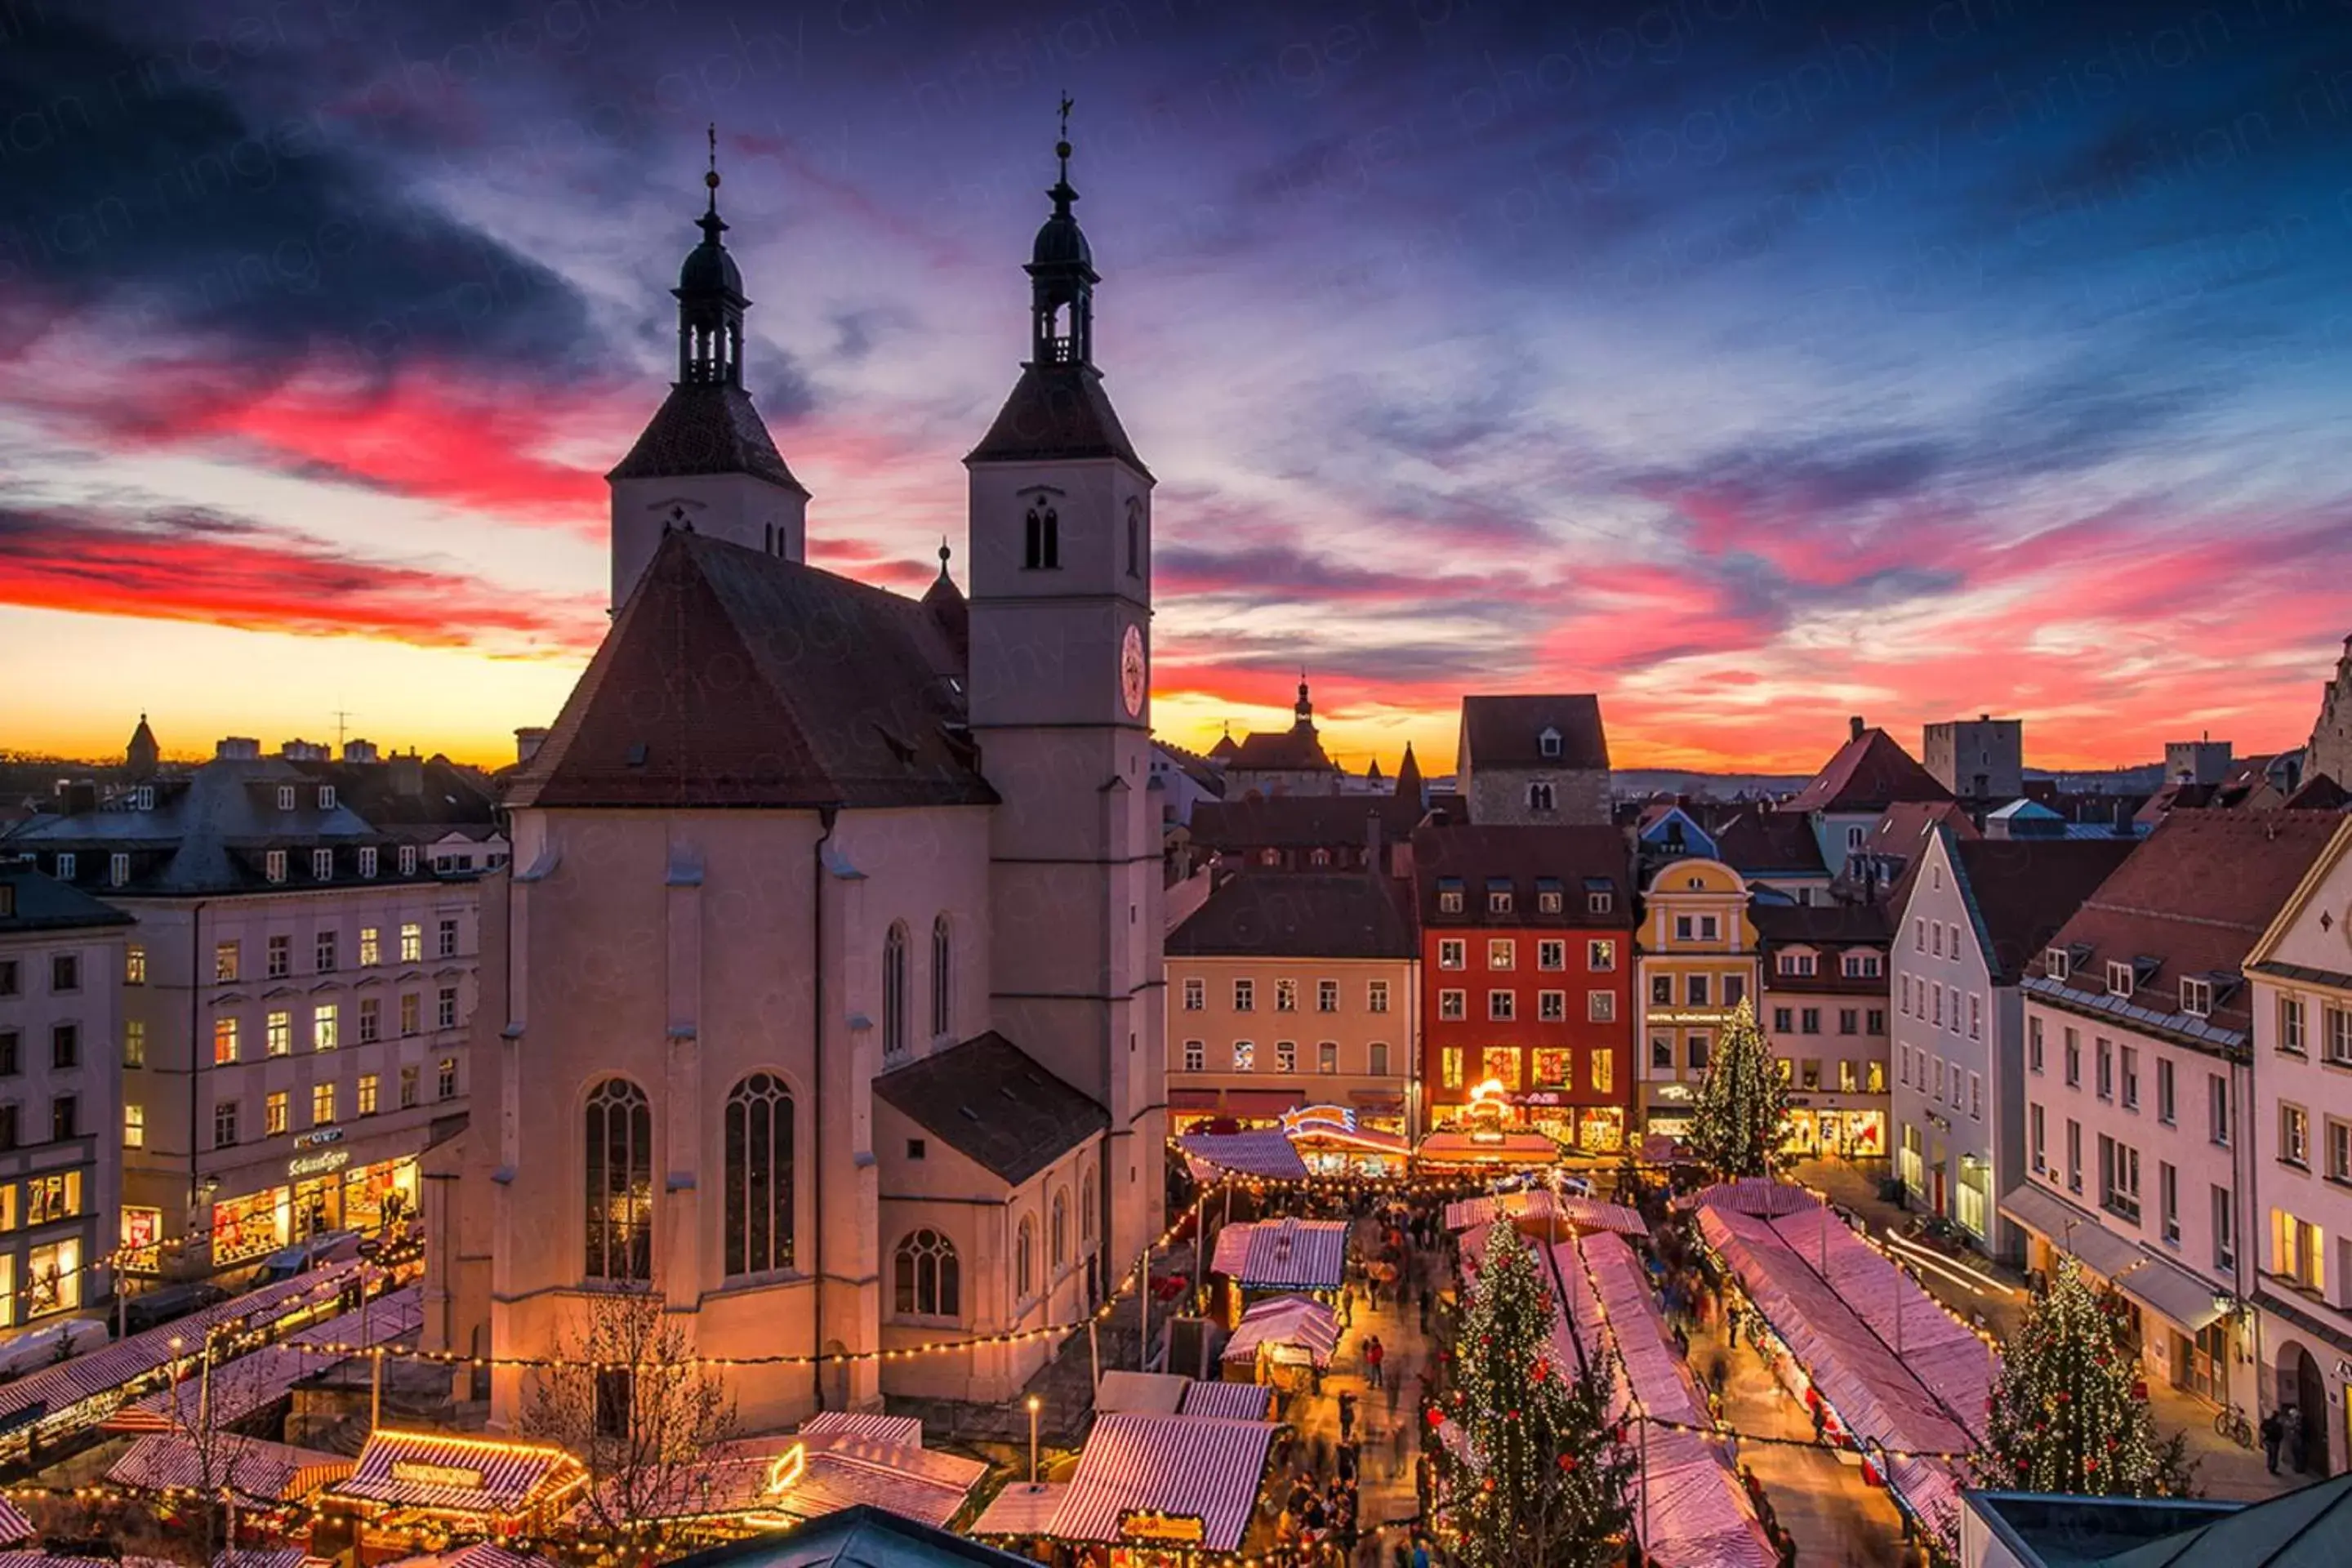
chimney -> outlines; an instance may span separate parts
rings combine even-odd
[[[1383,824],[1379,811],[1375,809],[1367,813],[1365,841],[1366,847],[1365,867],[1368,871],[1377,874],[1383,869]]]
[[[532,761],[549,735],[547,727],[528,726],[516,728],[515,732],[518,764],[528,764]]]
[[[260,755],[259,742],[256,737],[223,737],[216,742],[215,760],[250,761],[258,759]]]
[[[1866,727],[1864,717],[1860,715],[1850,716],[1850,739],[1857,741],[1863,737]]]
[[[344,742],[341,758],[346,764],[373,764],[379,760],[377,748],[371,742],[362,739],[353,739]]]
[[[96,811],[98,804],[97,785],[93,781],[80,780],[63,783],[61,791],[64,811],[68,816],[85,815]]]
[[[282,742],[279,754],[285,760],[291,762],[316,762],[329,760],[329,749],[322,744],[298,739],[292,739]]]
[[[395,793],[404,795],[420,795],[423,792],[422,759],[413,748],[411,752],[405,755],[395,753],[389,759],[393,786]]]

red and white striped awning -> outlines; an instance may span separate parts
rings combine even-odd
[[[5,1498],[0,1498],[0,1544],[15,1544],[34,1539],[39,1532],[26,1517]]]
[[[1450,1230],[1462,1230],[1490,1224],[1502,1217],[1549,1220],[1556,1211],[1560,1226],[1578,1231],[1606,1231],[1636,1237],[1647,1236],[1649,1228],[1637,1210],[1580,1195],[1559,1194],[1539,1187],[1517,1192],[1454,1202],[1445,1206],[1445,1226]]]
[[[919,1449],[922,1447],[923,1427],[920,1418],[828,1410],[809,1416],[797,1429],[801,1436],[838,1436],[860,1438],[889,1447]]]
[[[323,1352],[314,1347],[394,1344],[415,1336],[422,1323],[421,1289],[413,1285],[386,1294],[358,1311],[345,1313],[215,1369],[211,1382],[211,1415],[215,1426],[232,1425],[287,1394],[302,1379],[334,1365],[345,1357],[341,1348]],[[185,1430],[196,1425],[198,1392],[195,1381],[184,1376],[182,1381],[114,1411],[101,1426],[110,1432],[147,1433]]]
[[[387,1564],[385,1568],[553,1568],[552,1564],[541,1558],[493,1543],[478,1542],[451,1552],[401,1559]]]
[[[1255,1507],[1276,1426],[1270,1423],[1227,1420],[1197,1416],[1114,1414],[1098,1417],[1047,1534],[1066,1541],[1119,1542],[1122,1520],[1137,1511],[1202,1521],[1201,1549],[1228,1553],[1238,1550]]]
[[[1246,1289],[1339,1289],[1344,1282],[1349,1224],[1342,1220],[1315,1221],[1286,1216],[1279,1220],[1229,1226],[1218,1233],[1212,1268]]]
[[[1297,1180],[1307,1176],[1307,1169],[1286,1132],[1276,1130],[1223,1133],[1198,1133],[1182,1135],[1177,1142],[1203,1180],[1213,1180],[1225,1174],[1278,1180]]]
[[[416,1509],[482,1518],[512,1518],[560,1499],[585,1484],[585,1474],[577,1458],[552,1445],[461,1437],[439,1434],[378,1431],[367,1440],[352,1474],[328,1489],[329,1497],[395,1508]]]
[[[118,1486],[152,1491],[231,1489],[246,1498],[273,1502],[296,1501],[352,1472],[353,1461],[345,1457],[216,1431],[208,1465],[204,1447],[185,1436],[157,1435],[140,1437],[110,1468],[107,1479]]]
[[[1261,1300],[1247,1309],[1220,1356],[1224,1362],[1255,1361],[1263,1345],[1278,1359],[1286,1349],[1294,1362],[1310,1360],[1316,1367],[1328,1367],[1339,1336],[1336,1314],[1327,1306],[1300,1296],[1280,1296]]]
[[[1270,1419],[1273,1390],[1265,1385],[1250,1383],[1195,1381],[1189,1383],[1180,1397],[1179,1411],[1180,1415],[1259,1421]]]
[[[1787,1215],[1820,1205],[1820,1197],[1803,1186],[1766,1177],[1748,1177],[1707,1186],[1678,1203],[1684,1208],[1718,1208],[1739,1214],[1769,1218]]]
[[[247,1547],[225,1550],[215,1556],[210,1568],[332,1568],[331,1560],[311,1556],[300,1547],[262,1549]]]

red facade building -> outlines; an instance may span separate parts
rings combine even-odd
[[[1593,1154],[1614,1154],[1623,1144],[1634,1094],[1633,901],[1628,842],[1612,826],[1481,826],[1433,825],[1414,832],[1412,850],[1422,932],[1424,1104],[1430,1129],[1460,1121],[1474,1099],[1507,1104],[1506,1126],[1542,1130],[1569,1148]]]

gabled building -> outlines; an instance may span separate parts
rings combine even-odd
[[[1607,826],[1505,827],[1431,825],[1413,834],[1412,857],[1421,931],[1425,1131],[1459,1121],[1481,1085],[1493,1085],[1486,1097],[1507,1107],[1509,1126],[1548,1131],[1563,1148],[1601,1156],[1622,1149],[1633,1097],[1633,927],[1630,857],[1622,834]]]
[[[742,388],[742,291],[712,203],[678,280],[678,384],[612,484],[617,616],[544,741],[508,786],[516,858],[489,939],[480,1110],[428,1185],[426,1345],[504,1358],[491,1374],[490,1424],[510,1428],[531,1400],[530,1363],[579,1342],[604,1292],[651,1289],[697,1355],[732,1359],[727,1388],[747,1429],[780,1428],[818,1409],[870,1409],[886,1394],[1003,1402],[1037,1371],[1067,1325],[1160,1233],[1166,1141],[1160,815],[1150,789],[1151,476],[1117,419],[1093,358],[1093,265],[1063,167],[1032,250],[1029,353],[997,418],[968,456],[970,597],[937,582],[918,600],[808,565],[803,501]],[[882,1358],[919,1343],[978,1340],[979,1348]]]
[[[2294,896],[2341,824],[2333,813],[2184,811],[2170,816],[2066,921],[2022,985],[2027,1018],[2026,1108],[2029,1180],[2001,1205],[2032,1232],[2032,1266],[2045,1268],[2068,1250],[2131,1300],[2131,1331],[2149,1374],[2212,1402],[2263,1409],[2252,1373],[2253,1321],[2232,1304],[2253,1298],[2262,1238],[2252,1233],[2259,1131],[2252,1123],[2255,1077],[2274,1065],[2256,1055],[2254,994],[2245,970],[2249,955]],[[2281,1144],[2308,1160],[2310,1121],[2281,1110]]]
[[[2022,721],[1993,719],[1988,712],[1975,721],[1958,721],[1929,724],[1924,729],[1922,759],[1927,771],[1954,797],[1967,800],[1980,807],[2016,797],[2022,791]]]
[[[1889,806],[1900,802],[1944,802],[1953,795],[1882,730],[1866,726],[1861,716],[1850,719],[1850,738],[1807,784],[1782,805],[1781,810],[1803,814],[1811,823],[1827,874],[1833,879],[1843,871],[1848,856],[1865,847],[1872,827]]]
[[[1167,940],[1169,1110],[1181,1125],[1203,1117],[1265,1125],[1302,1108],[1338,1105],[1374,1130],[1402,1133],[1410,1128],[1420,1035],[1419,951],[1408,884],[1391,876],[1359,870],[1282,875],[1253,871],[1227,877]]]
[[[1715,858],[1737,871],[1759,903],[1773,902],[1801,905],[1831,903],[1832,878],[1813,824],[1806,816],[1766,803],[1750,808],[1726,823],[1716,837]]]
[[[1860,1160],[1887,1157],[1888,1049],[1890,913],[1881,904],[1777,905],[1756,901],[1749,912],[1759,937],[1762,995],[1757,1013],[1789,1089],[1790,1117],[1788,1152]]]
[[[1394,795],[1253,795],[1235,800],[1203,802],[1195,806],[1189,833],[1196,861],[1213,856],[1228,868],[1319,873],[1371,867],[1387,874],[1402,875],[1411,835],[1424,816],[1417,802]]]
[[[2252,1234],[2248,1243],[2261,1321],[2258,1394],[2265,1409],[2294,1405],[2305,1425],[2305,1452],[2328,1475],[2352,1467],[2352,1423],[2347,1422],[2347,1362],[2352,1362],[2352,819],[2343,819],[2293,894],[2245,957],[2252,1031]]]
[[[2130,852],[2124,840],[1993,843],[1971,837],[1953,823],[1936,823],[1906,867],[1903,901],[1888,906],[1895,918],[1891,960],[1890,1110],[1897,1174],[1918,1206],[1952,1217],[1975,1245],[2002,1258],[2016,1258],[2023,1246],[2014,1225],[2001,1221],[2005,1198],[2025,1180],[2026,1028],[2019,983],[2055,931]]]
[[[1711,1060],[1715,1043],[1742,1002],[1756,1003],[1759,979],[1759,935],[1751,915],[1751,891],[1738,871],[1718,860],[1687,858],[1662,867],[1646,884],[1635,940],[1642,1057],[1638,1126],[1644,1134],[1679,1138],[1688,1131],[1693,1102]]]
[[[1294,723],[1288,731],[1251,732],[1244,737],[1223,760],[1227,801],[1240,801],[1251,795],[1335,795],[1342,789],[1343,774],[1323,749],[1314,720],[1314,711],[1307,681],[1302,676],[1297,688]]]
[[[1463,699],[1456,764],[1459,792],[1466,801],[1469,821],[1476,826],[1543,825],[1607,826],[1611,821],[1609,753],[1598,698],[1589,694],[1466,696]]]

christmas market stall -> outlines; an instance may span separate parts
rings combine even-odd
[[[1179,1412],[1184,1415],[1253,1421],[1273,1420],[1273,1389],[1255,1384],[1193,1381],[1188,1383],[1180,1398]]]
[[[367,1348],[399,1344],[414,1339],[422,1323],[421,1287],[408,1286],[289,1337],[281,1343],[265,1346],[214,1370],[207,1387],[184,1365],[180,1380],[115,1411],[102,1425],[108,1432],[161,1432],[191,1430],[204,1418],[215,1428],[233,1426],[288,1397],[298,1384]]]
[[[275,1508],[306,1501],[322,1488],[349,1476],[355,1462],[347,1457],[215,1431],[207,1441],[190,1435],[152,1435],[138,1437],[108,1471],[107,1479],[117,1486],[154,1493],[232,1493],[247,1507]]]
[[[1449,1203],[1444,1209],[1445,1228],[1461,1233],[1507,1217],[1514,1220],[1522,1235],[1532,1240],[1549,1241],[1557,1237],[1601,1230],[1635,1237],[1647,1237],[1650,1228],[1637,1210],[1619,1205],[1538,1186]]]
[[[1775,1373],[1811,1409],[1826,1440],[1862,1455],[1865,1477],[1884,1484],[1910,1520],[1935,1539],[1957,1520],[1965,1459],[1983,1436],[1989,1394],[1999,1373],[1999,1359],[1987,1339],[1952,1315],[1899,1268],[1818,1202],[1772,1218],[1726,1203],[1701,1203],[1697,1208],[1702,1237],[1747,1294]]]
[[[227,1548],[215,1555],[209,1568],[335,1568],[331,1560],[313,1556],[301,1547],[247,1547]]]
[[[588,1483],[581,1462],[560,1447],[543,1443],[481,1438],[439,1433],[378,1430],[366,1440],[352,1472],[320,1494],[328,1510],[357,1524],[362,1560],[381,1562],[381,1548],[412,1546],[450,1533],[499,1538],[549,1535],[571,1510]]]
[[[1344,1220],[1306,1220],[1286,1216],[1279,1219],[1231,1225],[1217,1233],[1211,1270],[1224,1281],[1218,1317],[1228,1328],[1237,1327],[1246,1300],[1266,1294],[1316,1292],[1336,1295],[1344,1284],[1350,1227]]]
[[[1310,1176],[1383,1181],[1402,1179],[1406,1173],[1412,1145],[1404,1134],[1363,1126],[1354,1108],[1319,1105],[1293,1110],[1281,1116],[1281,1128]]]
[[[33,1541],[40,1532],[31,1521],[5,1498],[0,1498],[0,1547],[17,1545]]]
[[[401,1559],[384,1568],[555,1568],[554,1564],[543,1558],[489,1542],[478,1542],[450,1551]]]
[[[1196,1415],[1120,1413],[1098,1416],[1069,1481],[1035,1487],[1020,1480],[1007,1485],[971,1529],[979,1537],[1108,1549],[1108,1568],[1145,1568],[1241,1553],[1249,1534],[1276,1426],[1274,1423]]]
[[[1640,1259],[1621,1236],[1600,1232],[1561,1243],[1550,1251],[1565,1310],[1553,1327],[1560,1353],[1588,1360],[1613,1354],[1612,1415],[1627,1426],[1626,1440],[1636,1457],[1633,1525],[1649,1560],[1664,1568],[1775,1568],[1780,1555],[1764,1529],[1684,1357],[1674,1345]]]
[[[1297,1392],[1312,1384],[1315,1374],[1329,1368],[1340,1332],[1336,1314],[1328,1305],[1301,1295],[1283,1295],[1261,1299],[1247,1308],[1220,1354],[1223,1377]]]
[[[1297,1182],[1307,1177],[1307,1166],[1286,1133],[1278,1130],[1257,1130],[1219,1133],[1204,1132],[1182,1134],[1175,1141],[1194,1180],[1204,1187],[1233,1178],[1255,1181]]]

